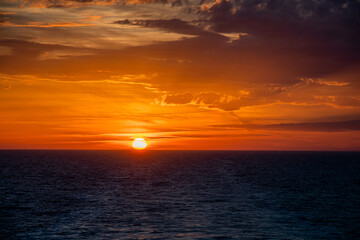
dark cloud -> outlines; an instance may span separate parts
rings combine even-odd
[[[260,0],[256,1],[250,0],[231,2],[227,0],[220,0],[208,5],[202,5],[202,12],[208,14],[211,25],[214,30],[222,32],[240,32],[244,31],[265,36],[279,36],[283,37],[287,36],[307,34],[312,30],[319,30],[324,29],[318,33],[323,34],[329,31],[340,31],[339,34],[344,33],[350,30],[350,34],[358,34],[357,30],[360,20],[359,14],[360,10],[360,3],[356,1],[341,0],[337,1],[293,0],[288,1],[268,0]],[[312,32],[314,35],[318,32]]]
[[[218,34],[206,31],[196,26],[192,25],[187,22],[180,19],[174,18],[172,19],[166,19],[144,20],[128,20],[130,19],[121,20],[114,22],[116,24],[133,25],[151,28],[155,28],[167,31],[168,32],[178,33],[183,34],[194,35],[209,36],[209,35],[213,36],[217,36],[221,38],[226,39]]]
[[[234,128],[249,129],[268,130],[281,131],[305,131],[328,132],[351,131],[360,131],[360,120],[349,120],[351,121],[328,122],[319,122],[297,123],[290,123],[274,124],[266,125],[244,124],[231,124],[217,125],[213,125],[213,127],[222,128],[226,128],[230,129]]]
[[[209,25],[214,31],[221,32],[244,32],[248,33],[252,40],[247,42],[242,39],[234,44],[255,46],[264,49],[276,49],[279,54],[295,52],[303,54],[315,55],[326,58],[331,58],[334,62],[345,61],[353,62],[359,60],[359,49],[360,33],[358,30],[360,26],[360,1],[355,1],[341,0],[337,1],[293,0],[288,1],[268,0],[263,0],[255,1],[251,0],[237,1],[219,0],[209,4],[203,4],[200,11],[207,16]]]
[[[300,5],[283,3],[274,1],[246,1],[237,3],[220,0],[201,8],[207,19],[203,21],[199,20],[196,26],[179,19],[131,20],[120,20],[115,23],[141,26],[161,29],[165,31],[199,36],[193,38],[172,42],[159,43],[142,49],[154,56],[191,59],[193,69],[184,69],[188,66],[184,66],[181,70],[182,78],[177,81],[194,81],[195,76],[187,76],[195,74],[194,69],[198,72],[206,68],[200,78],[207,78],[209,82],[214,78],[221,78],[223,82],[253,83],[269,83],[289,85],[296,84],[302,77],[321,78],[333,74],[359,62],[358,31],[354,31],[359,22],[354,15],[354,10],[348,10],[349,17],[345,17],[347,10],[336,10],[337,14],[319,10],[308,10],[313,6],[302,1]],[[219,33],[248,33],[240,34],[238,38],[231,40]],[[205,30],[202,26],[206,22],[210,25],[211,31]],[[343,8],[351,7],[345,4]],[[353,19],[352,23],[349,19]]]
[[[17,56],[20,56],[25,59],[22,59],[25,63],[28,58],[33,62],[37,59],[34,59],[38,57],[42,54],[49,51],[58,50],[76,51],[79,50],[92,50],[94,49],[84,48],[78,48],[55,44],[42,44],[34,42],[21,40],[9,39],[3,39],[5,40],[0,40],[0,46],[5,46],[11,48],[13,53],[13,56],[9,56],[7,60],[10,62],[12,57],[13,58]]]

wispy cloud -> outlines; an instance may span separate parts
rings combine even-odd
[[[176,94],[165,94],[154,100],[157,104],[173,106],[180,105],[191,105],[196,106],[207,109],[213,109],[229,111],[236,110],[242,106],[246,106],[248,102],[248,98],[249,92],[243,91],[239,91],[238,95],[230,95],[221,93],[211,92],[206,92],[194,93],[188,92]],[[255,104],[255,102],[252,103]]]
[[[108,6],[115,5],[130,4],[134,5],[147,4],[156,3],[165,4],[169,3],[173,6],[177,6],[182,5],[182,0],[4,0],[7,2],[15,3],[22,7],[39,8],[77,8],[87,6]]]
[[[0,25],[6,27],[26,27],[45,28],[64,27],[77,27],[90,26],[94,26],[94,24],[84,23],[65,22],[46,23],[40,22],[30,22],[26,24],[16,24],[5,21],[6,22],[1,23]]]
[[[302,131],[325,132],[331,132],[354,131],[360,131],[360,120],[353,120],[349,121],[329,122],[313,122],[293,123],[289,123],[271,124],[267,125],[245,124],[233,124],[213,125],[217,128],[232,129],[256,129],[260,130],[279,131]]]

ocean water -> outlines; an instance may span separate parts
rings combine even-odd
[[[258,152],[236,151],[36,151],[5,151],[0,151],[0,239],[7,239],[245,239],[302,239],[325,240],[340,239],[348,240],[360,239],[360,153],[342,152]]]

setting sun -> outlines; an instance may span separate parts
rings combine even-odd
[[[142,138],[136,138],[132,143],[132,147],[135,149],[140,150],[145,149],[147,146],[147,142]]]

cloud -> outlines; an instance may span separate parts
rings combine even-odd
[[[47,82],[47,83],[51,82],[66,83],[105,83],[116,84],[137,85],[142,87],[145,89],[160,93],[161,91],[154,87],[149,83],[143,81],[148,80],[155,78],[156,74],[148,75],[143,74],[135,75],[128,74],[124,75],[116,75],[109,77],[111,78],[103,79],[92,80],[86,79],[79,79],[75,78],[75,79],[70,76],[64,77],[67,75],[53,76],[50,78],[39,77],[34,75],[21,75],[1,74],[0,72],[0,80],[4,82],[21,82],[29,84],[34,83]],[[47,59],[45,58],[41,60],[48,60],[52,58]],[[61,56],[61,58],[66,56]]]
[[[216,36],[221,37],[221,35],[211,32],[202,29],[202,28],[192,25],[187,22],[180,19],[174,18],[170,19],[164,19],[142,20],[131,20],[127,19],[123,20],[119,20],[114,22],[115,24],[130,25],[140,26],[150,28],[155,28],[163,30],[170,32],[189,35],[195,35],[208,36],[208,37],[212,36]],[[225,39],[225,37],[221,38]]]
[[[331,86],[335,86],[339,87],[346,86],[350,84],[349,82],[332,81],[321,79],[305,78],[301,78],[302,83],[299,84],[314,85],[320,85]]]
[[[175,94],[166,94],[161,96],[154,101],[158,104],[174,106],[179,105],[192,105],[197,106],[202,108],[229,111],[237,110],[241,107],[249,105],[255,105],[259,103],[249,97],[249,93],[244,91],[240,91],[237,95],[231,95],[222,93],[210,92],[190,93],[190,92]]]
[[[87,48],[79,48],[60,45],[54,44],[41,44],[33,42],[21,40],[7,39],[3,40],[0,40],[0,44],[1,48],[8,49],[5,53],[11,53],[12,57],[21,56],[23,64],[28,60],[34,62],[37,58],[38,60],[49,59],[59,59],[64,57],[75,56],[79,56],[92,54],[91,49]]]
[[[36,22],[30,22],[26,24],[17,24],[11,23],[7,21],[3,21],[5,22],[0,23],[0,26],[9,27],[25,27],[44,28],[63,27],[79,27],[90,26],[94,26],[94,24],[84,23],[66,22],[56,22],[52,23]]]
[[[318,57],[325,58],[330,57],[337,63],[347,61],[357,61],[358,57],[360,36],[358,29],[360,25],[360,20],[357,15],[360,9],[360,2],[344,0],[336,1],[296,0],[283,1],[271,0],[261,0],[257,1],[249,0],[239,1],[217,0],[201,6],[201,11],[207,18],[210,28],[218,32],[232,33],[233,32],[244,32],[249,33],[250,43],[241,39],[233,42],[241,45],[248,44],[254,44],[258,47],[276,49],[279,54],[295,52],[301,54],[317,55]]]
[[[182,0],[5,0],[5,2],[16,3],[21,7],[38,8],[75,8],[94,5],[101,6],[117,5],[128,4],[132,5],[149,4],[153,3],[166,4],[170,4],[173,6],[182,6]]]
[[[236,91],[223,90],[213,91],[193,92],[195,91],[179,92],[175,90],[169,91],[155,99],[155,103],[165,106],[192,105],[200,108],[227,111],[234,111],[239,110],[245,107],[262,106],[268,106],[276,104],[285,105],[310,107],[319,106],[341,109],[360,108],[360,97],[352,87],[350,82],[329,79],[301,78],[297,80],[299,81],[292,84],[254,84]]]
[[[306,131],[325,132],[329,132],[352,131],[360,131],[360,120],[351,120],[349,121],[327,122],[314,122],[292,123],[271,124],[267,125],[247,124],[230,124],[214,125],[212,126],[218,128],[231,129],[238,129],[236,128],[245,129],[267,130],[274,131]]]
[[[0,15],[13,15],[16,13],[12,12],[0,12]]]
[[[52,51],[48,51],[44,52],[39,56],[39,60],[56,60],[65,59],[70,57],[83,56],[87,56],[95,54],[94,52],[83,50],[85,51],[78,50],[80,51],[72,50],[54,50]]]
[[[240,1],[216,0],[209,4],[202,4],[201,11],[209,16],[209,22],[214,29],[221,32],[235,32],[241,30],[245,30],[255,34],[259,34],[265,36],[279,36],[284,37],[285,32],[289,36],[305,34],[311,34],[307,31],[320,26],[325,27],[324,31],[320,31],[319,33],[313,32],[315,38],[319,34],[325,34],[329,30],[337,30],[342,33],[350,29],[352,30],[351,34],[357,34],[355,30],[359,23],[357,15],[360,4],[358,1],[350,1],[346,0],[334,1],[298,0],[281,1],[273,0],[261,0],[257,1],[249,0]],[[335,26],[324,26],[329,23],[333,23]],[[336,28],[340,26],[344,29]]]

